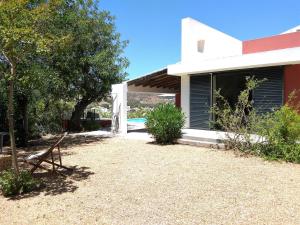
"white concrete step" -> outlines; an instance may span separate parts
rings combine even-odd
[[[193,135],[183,134],[182,139],[193,140],[195,141],[208,142],[216,144],[220,144],[223,143],[222,139],[219,138],[215,136],[216,137],[204,136],[205,135],[201,136],[197,136]]]
[[[217,143],[213,141],[212,142],[210,141],[205,141],[195,140],[183,138],[180,139],[179,138],[177,142],[180,144],[195,146],[208,148],[221,149],[225,149],[225,145],[222,143]]]

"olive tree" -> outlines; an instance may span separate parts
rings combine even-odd
[[[0,0],[0,47],[1,51],[0,56],[0,60],[1,64],[4,64],[4,70],[2,71],[8,84],[8,109],[7,113],[9,126],[9,131],[12,154],[12,163],[15,173],[18,174],[19,172],[16,151],[14,126],[14,87],[16,82],[23,78],[22,73],[18,73],[18,66],[32,60],[32,56],[38,54],[42,54],[51,50],[53,46],[63,42],[66,38],[60,38],[58,39],[56,35],[49,32],[49,31],[53,30],[51,26],[53,15],[58,14],[58,7],[64,4],[64,1],[58,0],[47,1],[45,0]]]
[[[83,113],[87,106],[94,102],[99,101],[107,97],[113,84],[122,82],[126,76],[124,69],[128,66],[128,60],[123,56],[123,51],[128,42],[121,40],[120,35],[116,30],[114,19],[109,12],[98,9],[97,5],[98,1],[77,1],[72,10],[73,15],[64,22],[66,29],[70,33],[73,38],[71,44],[66,48],[59,50],[53,57],[53,66],[60,74],[62,80],[64,80],[66,98],[75,101],[75,106],[71,118],[71,130],[76,131],[80,130],[80,120]]]

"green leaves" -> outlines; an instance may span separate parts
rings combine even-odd
[[[217,104],[214,105],[211,110],[214,115],[215,115],[216,121],[212,121],[216,127],[221,129],[226,132],[226,146],[231,149],[245,152],[249,152],[253,146],[253,140],[252,136],[257,130],[257,123],[260,119],[260,116],[256,114],[253,104],[253,102],[250,97],[252,91],[261,84],[265,80],[258,80],[253,77],[246,77],[246,88],[239,93],[238,99],[235,105],[231,106],[227,100],[221,95],[219,90],[215,93]]]
[[[287,161],[300,163],[300,143],[299,145],[300,137],[300,116],[296,110],[287,105],[285,105],[279,109],[274,112],[268,114],[259,122],[260,126],[259,125],[258,133],[266,138],[266,143],[260,146],[260,152],[266,157],[272,159],[283,159]]]
[[[40,181],[34,179],[30,173],[31,172],[25,171],[21,171],[19,176],[15,176],[17,175],[12,171],[5,171],[0,174],[0,188],[4,196],[8,197],[16,195],[21,194],[27,193],[36,189],[40,187],[41,183]]]
[[[29,4],[33,1],[25,0],[12,0],[10,1],[3,1],[0,6],[0,45],[2,50],[2,54],[4,54],[12,61],[16,63],[21,61],[25,59],[27,54],[35,50],[38,51],[42,51],[46,50],[45,46],[46,39],[43,34],[39,30],[39,24],[42,23],[41,16],[41,11],[38,4],[35,8],[29,7]]]
[[[168,103],[166,104],[160,104],[147,114],[146,119],[146,126],[149,132],[149,133],[153,135],[157,143],[164,144],[174,143],[182,135],[181,130],[183,128],[185,120],[184,115],[174,104]]]
[[[113,17],[106,11],[102,11],[98,10],[96,2],[92,1],[83,0],[81,1],[75,1],[71,11],[66,16],[66,20],[61,22],[65,27],[65,31],[71,36],[69,44],[52,55],[51,62],[52,66],[59,72],[59,76],[64,82],[66,90],[66,98],[72,99],[76,99],[76,105],[71,119],[73,124],[79,124],[80,115],[86,106],[94,102],[99,101],[108,96],[112,84],[119,83],[123,81],[126,75],[125,69],[128,65],[128,61],[123,55],[123,50],[127,43],[120,40],[120,35],[116,30]]]
[[[61,100],[80,102],[83,98],[87,105],[95,101],[99,101],[108,96],[112,84],[122,82],[127,75],[124,70],[128,65],[128,61],[123,55],[123,51],[128,42],[121,40],[120,35],[116,30],[113,17],[106,11],[102,11],[97,8],[98,1],[86,0],[13,0],[6,1],[0,0],[0,67],[1,73],[0,78],[6,82],[13,78],[16,95],[24,95],[28,98],[30,117],[37,118],[35,106],[40,102],[49,105]],[[12,76],[9,71],[14,63],[16,73]],[[3,84],[5,90],[7,85]],[[55,115],[57,110],[53,109]]]
[[[300,163],[300,116],[298,112],[299,107],[293,108],[289,106],[289,103],[276,110],[273,112],[263,115],[257,115],[250,97],[251,91],[255,89],[263,80],[257,80],[253,78],[247,78],[246,88],[242,91],[238,97],[238,101],[234,107],[231,107],[224,97],[218,91],[216,95],[219,105],[214,105],[212,111],[216,117],[216,125],[220,128],[227,132],[226,135],[227,138],[226,143],[229,148],[239,151],[256,154],[272,160],[281,159],[287,161]],[[293,99],[292,95],[289,99]]]

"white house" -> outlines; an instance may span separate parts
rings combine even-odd
[[[172,93],[176,94],[176,103],[182,110],[185,114],[187,119],[184,127],[195,129],[210,129],[209,122],[212,118],[210,111],[211,106],[215,103],[214,92],[217,89],[221,89],[222,94],[230,103],[234,104],[240,91],[244,88],[246,76],[254,76],[258,78],[267,78],[267,81],[254,90],[252,94],[252,98],[255,106],[260,113],[269,112],[272,108],[280,106],[286,102],[289,94],[296,89],[300,89],[300,37],[299,26],[291,29],[278,35],[252,40],[242,41],[228,35],[191,18],[184,18],[182,24],[181,61],[173,65],[169,65],[162,69],[112,87],[112,94],[114,101],[113,113],[114,129],[123,134],[127,133],[127,92],[143,92]]]

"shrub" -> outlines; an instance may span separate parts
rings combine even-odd
[[[267,158],[268,159],[281,159],[287,161],[300,163],[300,118],[298,106],[291,107],[288,105],[296,105],[289,103],[274,111],[264,115],[257,115],[250,97],[251,92],[258,86],[261,81],[256,80],[253,78],[247,78],[246,89],[242,91],[238,97],[236,105],[232,107],[223,96],[222,97],[219,90],[216,94],[216,98],[219,102],[212,108],[212,112],[215,114],[216,120],[215,125],[226,131],[226,139],[225,143],[228,148],[248,153],[256,154]],[[293,93],[289,98],[289,102],[293,100]],[[252,134],[258,134],[255,136]]]
[[[111,118],[112,116],[112,112],[110,111],[106,111],[108,112],[101,112],[100,114],[102,119],[103,118]]]
[[[283,159],[287,161],[300,163],[300,143],[299,145],[300,137],[300,116],[296,110],[286,105],[272,113],[267,114],[263,120],[261,120],[260,125],[259,134],[265,138],[265,143],[261,144],[259,149],[260,153],[268,158],[273,159]]]
[[[156,107],[146,115],[146,120],[147,120],[145,124],[148,129],[149,133],[153,135],[157,143],[162,144],[168,144],[173,143],[182,136],[181,129],[183,128],[185,120],[184,115],[176,106],[170,103],[165,104],[161,104]]]
[[[225,144],[227,148],[244,152],[248,152],[252,151],[255,145],[254,141],[253,136],[257,128],[257,123],[261,118],[256,112],[254,108],[253,103],[250,96],[252,91],[264,80],[258,80],[253,77],[246,77],[246,88],[239,94],[237,102],[234,106],[231,106],[229,102],[221,95],[219,90],[215,93],[217,104],[214,105],[211,110],[215,116],[216,120],[211,122],[217,127],[226,132],[226,137]]]
[[[99,121],[89,120],[85,121],[82,124],[82,125],[84,129],[84,131],[95,131],[100,129],[101,127],[99,123]]]
[[[90,111],[87,111],[86,115],[86,119],[91,120],[99,120],[100,118],[100,117],[99,113],[94,112]]]
[[[0,174],[0,187],[3,195],[6,196],[13,196],[19,194],[27,193],[39,187],[41,183],[37,180],[33,178],[31,174],[27,171],[21,171],[18,177],[12,170],[8,170],[10,171],[5,171]]]
[[[141,107],[141,108],[132,109],[132,110],[128,112],[128,118],[144,118],[147,114],[148,113],[151,111],[150,108]]]

